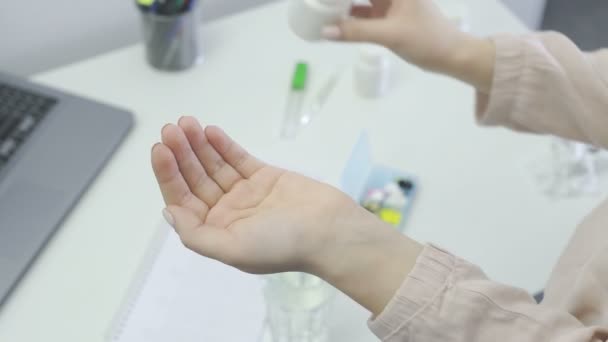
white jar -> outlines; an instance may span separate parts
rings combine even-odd
[[[352,5],[350,0],[289,0],[288,13],[289,26],[296,35],[305,40],[313,41],[322,39],[322,31],[324,27],[337,24],[343,18],[348,16]]]
[[[389,90],[393,82],[392,71],[391,54],[385,47],[373,46],[365,46],[360,49],[358,60],[354,68],[354,83],[355,91],[361,96],[367,98],[373,98],[382,96]]]

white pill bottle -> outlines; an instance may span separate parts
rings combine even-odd
[[[352,5],[351,0],[289,0],[288,13],[289,26],[296,35],[305,40],[313,41],[322,39],[322,31],[324,27],[334,25],[349,15]]]
[[[367,98],[378,98],[386,94],[390,89],[393,84],[393,72],[391,55],[388,49],[377,45],[367,45],[360,48],[358,61],[355,65],[354,70],[354,84],[356,92],[362,97]]]

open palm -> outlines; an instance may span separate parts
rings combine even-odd
[[[319,254],[332,233],[333,222],[356,208],[356,204],[338,190],[298,174],[268,165],[252,156],[217,127],[202,128],[195,118],[185,117],[176,125],[166,125],[162,131],[162,143],[155,145],[152,151],[152,164],[172,222],[185,245],[193,251],[236,267],[249,273],[268,273],[299,270],[305,270],[309,255]]]

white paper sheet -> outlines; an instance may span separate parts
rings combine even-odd
[[[265,311],[262,289],[263,282],[259,277],[245,274],[235,269],[195,254],[184,247],[173,230],[164,225],[166,238],[157,245],[155,254],[143,271],[139,281],[135,281],[134,288],[129,298],[125,301],[125,306],[110,334],[110,341],[119,342],[217,342],[221,341],[240,342],[257,341],[262,333]]]

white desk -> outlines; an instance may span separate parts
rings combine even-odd
[[[185,73],[171,74],[155,72],[144,63],[142,46],[138,45],[34,77],[40,82],[132,109],[137,114],[137,126],[38,260],[0,314],[0,341],[13,342],[48,341],[101,341],[159,220],[162,203],[149,164],[149,151],[164,123],[175,120],[182,114],[196,114],[203,122],[221,125],[247,147],[262,148],[275,144],[289,79],[295,60],[305,59],[311,63],[313,81],[337,64],[352,60],[354,55],[351,47],[326,44],[310,45],[295,39],[285,26],[284,4],[274,4],[206,26],[201,32],[207,56],[205,63]],[[366,101],[353,97],[350,74],[342,80],[320,118],[308,129],[319,136],[317,148],[341,142],[335,136],[352,135],[364,127],[369,131],[377,160],[421,176],[421,193],[408,226],[408,234],[422,241],[433,241],[481,265],[495,279],[534,290],[542,287],[554,262],[577,222],[598,200],[552,202],[544,198],[530,185],[522,169],[527,151],[545,142],[544,138],[519,135],[500,130],[481,130],[472,123],[473,91],[466,86],[439,76],[427,74],[401,64],[399,86],[380,102]],[[499,31],[523,31],[523,26],[495,0],[469,0],[471,31],[484,35]],[[361,340],[372,340],[364,331],[365,311],[353,308],[352,313],[361,318]]]

